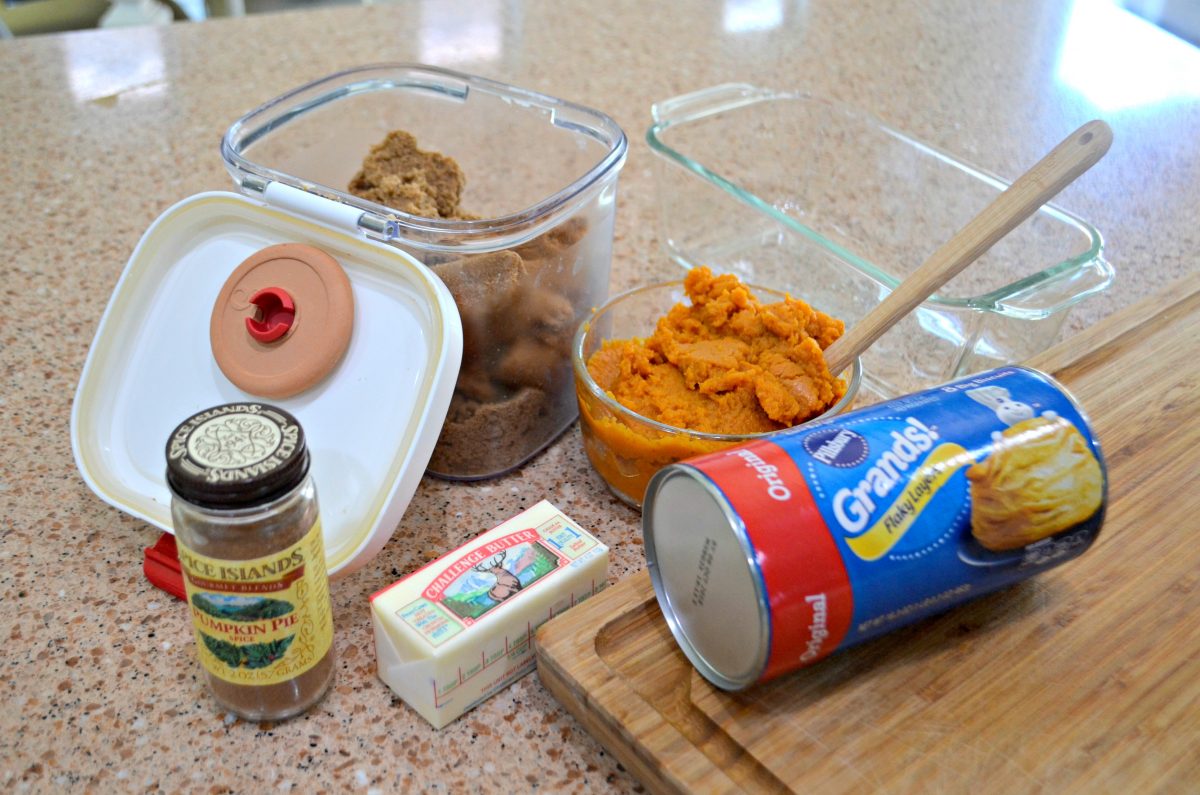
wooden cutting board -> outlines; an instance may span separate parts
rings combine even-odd
[[[1200,791],[1200,341],[1200,273],[1159,296],[1123,312],[1037,358],[1032,364],[1057,375],[1078,396],[1092,420],[1110,469],[1109,512],[1099,540],[1084,556],[1033,579],[832,657],[809,668],[738,695],[716,690],[697,674],[679,651],[658,608],[647,573],[641,571],[542,627],[537,636],[537,668],[544,684],[617,758],[654,792],[806,791],[1103,792]]]

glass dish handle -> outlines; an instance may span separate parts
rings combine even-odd
[[[1006,314],[1033,319],[1042,319],[1063,311],[1091,295],[1101,292],[1111,284],[1115,276],[1115,269],[1101,254],[1080,265],[1069,268],[1025,289],[1016,292],[998,302],[999,309]]]
[[[697,119],[757,102],[773,96],[773,92],[745,83],[726,83],[670,98],[653,104],[651,108],[652,120],[659,126],[666,126],[678,122]]]

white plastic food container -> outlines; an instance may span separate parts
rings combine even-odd
[[[78,385],[71,418],[72,445],[78,468],[90,488],[110,505],[171,532],[170,497],[165,481],[164,445],[170,432],[180,420],[205,407],[235,401],[261,399],[235,386],[214,362],[208,330],[215,299],[232,271],[255,251],[279,243],[307,243],[333,256],[346,272],[354,295],[354,320],[350,344],[337,366],[317,384],[293,397],[268,400],[296,415],[305,431],[312,454],[312,470],[319,494],[327,562],[331,575],[344,575],[365,563],[391,536],[418,485],[440,431],[459,370],[462,348],[461,322],[454,301],[443,283],[404,251],[369,238],[367,230],[383,221],[369,214],[286,185],[271,182],[264,191],[200,193],[175,204],[153,223],[132,253],[101,320]]]

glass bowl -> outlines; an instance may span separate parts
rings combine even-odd
[[[598,385],[587,370],[587,360],[607,341],[650,337],[659,321],[674,305],[688,301],[682,280],[639,287],[613,297],[580,325],[572,345],[572,360],[583,444],[590,462],[615,496],[639,510],[649,481],[658,470],[672,463],[765,437],[771,433],[739,434],[705,433],[671,426],[643,416],[623,406]],[[846,394],[824,413],[800,425],[808,425],[845,411],[855,402],[861,380],[861,365],[857,359],[850,369],[841,375],[847,382]],[[764,303],[781,301],[786,293],[754,285],[746,285]]]

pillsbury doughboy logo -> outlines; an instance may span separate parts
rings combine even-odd
[[[852,468],[863,462],[869,453],[867,441],[860,433],[844,428],[832,427],[811,432],[803,440],[803,447],[816,461],[838,468]]]

